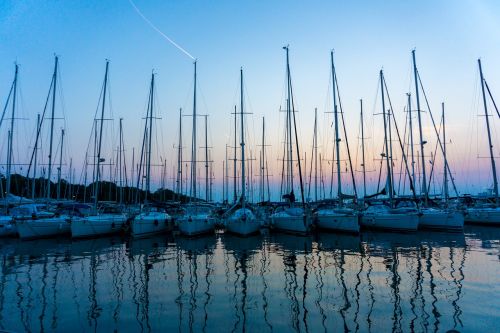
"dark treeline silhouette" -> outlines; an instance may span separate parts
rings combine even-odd
[[[123,187],[122,189],[114,183],[107,181],[101,181],[99,184],[99,190],[98,197],[100,201],[112,201],[121,202],[125,204],[130,204],[143,202],[146,196],[145,191],[132,187]],[[46,198],[47,180],[43,178],[31,179],[18,174],[11,175],[11,186],[10,193],[14,195],[28,198],[32,198],[33,180],[35,183],[34,198]],[[72,184],[62,178],[59,190],[59,199],[64,199],[75,200],[81,202],[93,202],[93,198],[94,184],[92,183],[86,186],[79,184]],[[158,189],[153,193],[148,195],[148,199],[152,201],[170,201],[174,200],[184,203],[189,201],[189,196],[181,195],[175,193],[169,189]],[[51,191],[50,196],[53,200],[58,198],[58,184],[55,182],[51,182]],[[6,179],[4,175],[0,175],[1,186],[0,197],[4,199],[6,191]]]

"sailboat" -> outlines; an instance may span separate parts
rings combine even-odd
[[[463,230],[464,218],[462,213],[451,209],[436,207],[431,207],[429,204],[429,196],[426,175],[426,168],[424,150],[425,141],[423,137],[419,89],[419,76],[416,61],[415,50],[412,50],[413,69],[415,84],[415,94],[417,106],[417,115],[419,134],[422,178],[421,189],[423,200],[423,205],[420,209],[419,222],[419,227],[426,229],[455,230]],[[448,165],[444,148],[443,149],[444,161],[445,191],[447,193],[447,185]],[[411,121],[411,99],[409,95],[408,100],[408,106],[409,118]],[[410,123],[410,136],[413,136],[411,122]],[[439,135],[437,135],[438,141],[440,141]],[[415,178],[413,178],[413,182],[415,183]],[[412,139],[410,143],[414,143]]]
[[[271,227],[276,230],[294,233],[305,234],[309,233],[312,225],[312,221],[309,209],[306,205],[304,195],[304,189],[302,179],[302,173],[298,139],[295,118],[295,109],[293,97],[289,61],[289,46],[282,47],[286,52],[286,67],[287,87],[285,139],[285,156],[283,156],[283,163],[286,163],[286,174],[285,189],[286,193],[282,196],[283,202],[275,208],[273,212],[270,216],[271,220]],[[300,184],[301,202],[297,204],[294,189],[294,154],[292,134],[295,136],[296,160],[298,163],[298,169]]]
[[[337,168],[337,187],[338,203],[321,203],[316,209],[314,215],[318,227],[322,229],[341,231],[345,232],[358,233],[360,228],[358,221],[359,217],[357,211],[345,205],[343,199],[340,160],[340,144],[338,111],[337,98],[338,88],[333,56],[333,50],[330,54],[331,62],[332,81],[334,113],[335,135],[335,144],[336,152],[335,161]],[[347,136],[345,139],[347,145]],[[353,179],[353,185],[354,183],[354,176]]]
[[[241,190],[241,194],[239,202],[229,209],[225,214],[227,216],[225,225],[228,232],[234,233],[243,236],[247,236],[259,232],[260,228],[260,223],[255,214],[252,207],[246,202],[246,190],[245,157],[245,142],[244,119],[243,79],[243,69],[240,69],[240,108],[241,128],[240,132],[241,138]]]
[[[487,105],[485,86],[491,99],[494,103],[493,98],[483,74],[481,60],[478,58],[478,63],[480,75],[483,102],[488,138],[490,158],[493,180],[493,185],[494,203],[485,203],[481,204],[477,203],[475,206],[467,208],[465,212],[465,222],[473,224],[500,225],[500,208],[498,184],[494,154],[490,128],[489,117]]]
[[[105,159],[101,157],[102,151],[102,142],[104,115],[107,92],[109,61],[106,61],[105,76],[103,86],[101,113],[99,131],[99,139],[97,144],[96,171],[95,170],[96,175],[94,184],[94,211],[91,215],[72,219],[71,224],[71,233],[73,238],[99,236],[109,234],[116,233],[123,229],[123,228],[128,217],[115,207],[111,206],[99,207],[99,183],[101,179],[101,163]]]
[[[361,226],[367,228],[384,229],[392,231],[402,231],[409,232],[417,230],[419,222],[418,211],[413,201],[403,201],[395,202],[393,185],[392,150],[392,146],[390,149],[388,142],[391,142],[391,130],[387,128],[387,124],[390,119],[391,114],[387,115],[385,107],[385,99],[384,90],[385,84],[383,72],[384,71],[380,70],[380,85],[382,105],[382,112],[384,123],[384,152],[381,156],[385,159],[387,172],[387,182],[386,186],[389,197],[389,202],[369,202],[365,201],[369,206],[363,213],[361,220]]]
[[[16,225],[17,232],[21,239],[29,239],[56,236],[65,234],[69,234],[70,230],[69,217],[57,214],[49,209],[48,205],[44,204],[25,204],[14,208],[11,212]],[[54,69],[47,99],[52,98],[50,146],[49,151],[49,163],[47,183],[50,184],[50,173],[52,166],[53,127],[55,107],[58,70],[58,58],[56,55]],[[12,116],[11,125],[13,129],[13,124],[16,95],[17,82],[14,87]],[[41,124],[36,128],[36,141],[40,138]],[[46,200],[50,202],[50,188],[47,188]],[[10,151],[10,156],[12,153],[12,128],[11,130]],[[46,103],[44,113],[44,115],[47,107]],[[33,154],[37,154],[36,149]],[[7,189],[11,186],[7,184]],[[16,76],[17,74],[17,65],[16,67]]]
[[[192,148],[191,169],[191,185],[190,202],[182,206],[182,212],[177,222],[180,233],[187,236],[193,236],[211,232],[214,231],[216,219],[213,210],[213,206],[207,203],[202,203],[197,201],[197,169],[196,156],[197,149],[196,120],[197,120],[196,105],[197,61],[194,61],[194,83],[193,106]]]
[[[150,193],[151,165],[151,160],[153,129],[152,120],[153,122],[154,90],[155,76],[153,72],[151,79],[150,89],[146,119],[145,134],[144,138],[147,138],[148,142],[146,154],[146,186],[145,197],[146,204],[141,208],[141,213],[134,218],[131,222],[131,233],[133,237],[144,235],[169,231],[171,231],[173,227],[173,222],[171,216],[166,212],[164,208],[151,204],[147,204],[147,197]],[[138,175],[137,187],[142,176],[140,171]],[[145,142],[143,142],[143,152],[145,147]]]
[[[3,201],[4,205],[4,210],[0,216],[0,237],[5,236],[13,236],[17,234],[17,230],[16,225],[13,221],[12,216],[8,215],[10,203],[9,196],[10,198],[10,172],[12,157],[12,131],[14,127],[14,116],[16,104],[17,84],[18,70],[18,66],[16,63],[14,78],[9,93],[5,106],[0,119],[0,129],[3,121],[12,95],[13,97],[12,107],[11,126],[8,132],[8,150],[6,184],[7,189],[5,193],[2,186],[3,182],[0,179],[0,189],[2,196],[6,193]]]

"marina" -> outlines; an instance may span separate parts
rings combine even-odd
[[[336,2],[300,3],[222,3],[125,0],[120,2],[27,3],[8,0],[0,5],[0,35],[6,46],[0,54],[0,324],[0,332],[139,332],[328,332],[492,332],[500,320],[500,194],[497,169],[500,143],[498,36],[500,5],[487,1],[425,4],[410,2],[394,6],[383,3],[341,4]]]

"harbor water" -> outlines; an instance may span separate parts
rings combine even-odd
[[[415,331],[446,332],[452,330],[463,332],[491,331],[500,321],[500,229],[485,227],[466,227],[464,233],[421,232],[410,234],[363,232],[357,236],[328,233],[320,233],[307,237],[272,233],[243,238],[222,233],[195,238],[186,238],[167,234],[139,239],[115,237],[82,240],[52,239],[25,241],[14,239],[0,239],[1,270],[0,275],[0,329],[9,331],[108,332],[176,331],[181,332],[312,332],[339,331],[364,332]]]

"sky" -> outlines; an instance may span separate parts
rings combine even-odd
[[[272,178],[279,185],[283,136],[284,114],[279,112],[285,102],[285,55],[282,47],[289,44],[291,73],[297,110],[299,141],[309,170],[314,120],[314,108],[318,109],[320,150],[325,160],[331,159],[332,143],[332,111],[330,53],[333,49],[346,127],[359,185],[360,175],[359,100],[363,98],[367,136],[366,143],[370,189],[374,191],[377,182],[383,130],[377,84],[379,70],[383,69],[400,131],[405,125],[406,92],[413,92],[411,50],[416,49],[418,67],[435,119],[440,120],[441,102],[445,102],[449,162],[461,193],[478,193],[491,186],[492,181],[485,138],[484,117],[477,117],[483,111],[480,96],[477,59],[481,57],[486,79],[493,93],[500,92],[500,3],[491,0],[434,1],[197,1],[134,0],[135,5],[157,28],[191,54],[198,61],[198,113],[208,115],[208,135],[216,187],[219,198],[226,144],[233,145],[232,112],[239,99],[239,69],[243,66],[245,89],[246,127],[248,146],[256,160],[252,162],[255,175],[257,170],[262,116],[267,120],[266,139],[270,145],[267,150]],[[109,162],[116,154],[119,118],[123,118],[126,155],[130,171],[132,148],[136,158],[141,146],[151,72],[156,74],[157,110],[154,165],[167,161],[167,183],[173,181],[178,135],[179,107],[186,115],[192,112],[193,60],[170,43],[138,14],[129,0],[103,1],[69,1],[5,0],[0,3],[0,97],[5,102],[12,80],[15,61],[20,65],[20,99],[14,138],[16,172],[24,173],[33,140],[37,112],[42,112],[53,70],[54,54],[60,59],[59,88],[56,109],[55,146],[59,147],[60,128],[66,129],[63,176],[68,177],[70,157],[75,169],[74,181],[83,181],[82,167],[101,90],[106,58],[110,61],[109,101],[106,125],[104,140]],[[427,160],[435,147],[436,139],[427,111],[422,114]],[[185,160],[190,152],[191,118],[183,117]],[[7,124],[2,124],[0,146],[2,161],[6,155]],[[47,162],[47,127],[44,127],[44,137],[40,154],[41,164]],[[498,157],[497,117],[491,117],[495,153]],[[325,162],[323,172],[328,193],[331,164]],[[198,141],[204,146],[203,118],[199,118]],[[154,166],[155,187],[159,186],[161,169]],[[439,183],[443,173],[439,170],[433,180]],[[343,176],[349,190],[350,180],[346,172]],[[441,170],[440,160],[436,157],[436,169]],[[346,154],[343,147],[342,158],[344,165]]]

